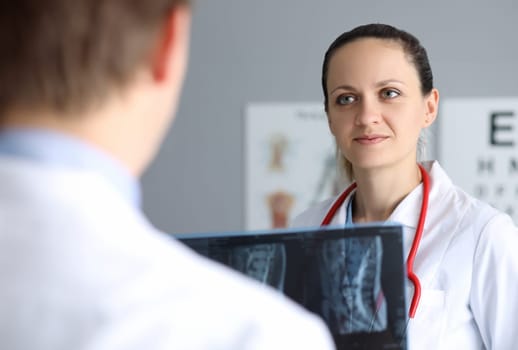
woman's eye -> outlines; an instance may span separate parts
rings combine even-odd
[[[381,92],[382,97],[386,99],[391,99],[396,97],[400,95],[399,91],[392,89],[386,89]]]
[[[336,99],[336,103],[339,105],[348,105],[354,102],[355,101],[355,97],[352,95],[341,95]]]

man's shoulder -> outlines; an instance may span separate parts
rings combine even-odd
[[[177,346],[188,345],[192,348],[224,348],[233,349],[256,348],[330,348],[329,336],[322,321],[272,289],[197,254],[172,237],[154,228],[138,210],[129,205],[114,191],[95,175],[72,175],[46,168],[36,174],[17,166],[2,176],[13,181],[9,191],[5,190],[0,199],[12,215],[9,222],[4,222],[4,234],[0,236],[5,259],[12,261],[11,272],[0,276],[0,280],[14,290],[36,290],[38,285],[46,285],[50,291],[63,291],[58,302],[53,294],[41,292],[30,296],[21,292],[12,296],[13,313],[20,312],[16,305],[53,310],[51,317],[44,322],[50,327],[61,324],[60,312],[66,312],[75,322],[88,325],[87,329],[95,335],[99,327],[109,327],[114,320],[143,323],[144,327],[134,337],[145,343]],[[28,191],[22,187],[32,179],[41,181],[33,186],[38,191]],[[128,336],[114,330],[110,337],[122,340]],[[13,329],[13,334],[26,334],[26,329]],[[34,336],[35,341],[44,337],[43,330]],[[145,329],[153,329],[153,334],[144,334]],[[103,321],[98,323],[97,316],[103,314]],[[104,339],[98,339],[101,349]],[[58,181],[62,187],[53,187]],[[71,332],[76,330],[71,322]]]
[[[247,348],[254,344],[255,348],[295,348],[308,349],[319,348],[328,349],[332,348],[332,341],[323,321],[277,291],[223,265],[199,255],[175,239],[171,239],[164,248],[170,252],[169,271],[164,268],[162,291],[170,288],[171,313],[177,316],[172,322],[177,329],[186,334],[191,333],[192,338],[199,329],[207,329],[207,338],[213,338],[213,343],[230,344],[238,339],[243,343],[232,345],[234,349]]]

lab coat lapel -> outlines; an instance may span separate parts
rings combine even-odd
[[[330,225],[335,226],[344,226],[346,221],[346,209],[348,204],[352,197],[352,192],[346,199],[342,205],[341,205],[336,213],[333,217],[331,221]],[[328,210],[330,209],[329,207]]]

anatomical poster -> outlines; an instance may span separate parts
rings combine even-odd
[[[247,230],[257,230],[287,227],[296,215],[317,202],[329,197],[338,192],[337,183],[335,140],[329,130],[327,119],[322,103],[257,103],[248,105],[245,111],[245,131],[244,135],[245,155],[245,225]]]

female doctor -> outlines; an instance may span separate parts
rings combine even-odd
[[[407,326],[409,349],[517,349],[518,305],[518,249],[518,231],[509,216],[470,196],[454,185],[437,161],[417,162],[421,131],[436,121],[440,93],[433,86],[432,73],[425,49],[413,35],[388,25],[371,24],[358,27],[341,35],[329,46],[323,62],[322,85],[330,130],[335,139],[345,173],[353,183],[341,195],[310,208],[295,219],[293,226],[337,225],[385,221],[400,222],[404,228],[404,246],[410,283],[408,292],[409,318]]]

